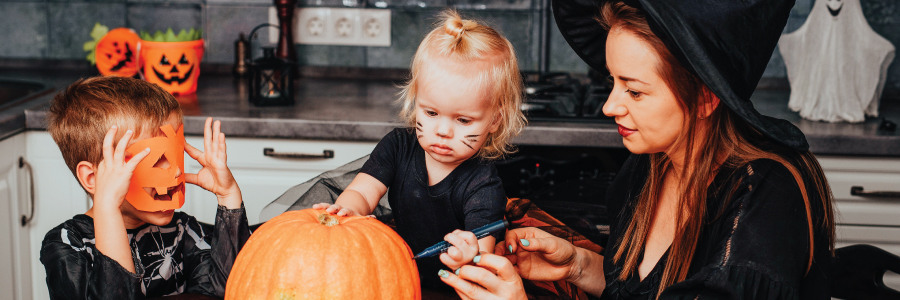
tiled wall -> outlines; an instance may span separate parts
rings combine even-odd
[[[272,0],[0,0],[0,58],[40,58],[81,60],[86,55],[81,46],[89,38],[89,32],[95,22],[99,22],[111,28],[125,26],[137,29],[155,30],[173,28],[204,27],[208,48],[204,62],[233,63],[233,43],[239,32],[249,32],[255,25],[266,22]],[[419,42],[431,27],[437,12],[446,7],[458,8],[465,16],[482,20],[500,30],[513,44],[519,56],[521,69],[534,70],[539,68],[541,17],[543,13],[539,0],[348,0],[368,2],[367,7],[387,5],[392,11],[392,45],[388,47],[365,47],[297,45],[300,63],[304,65],[388,68],[406,68]],[[900,0],[861,0],[864,12],[873,30],[900,46]],[[550,70],[585,73],[587,68],[566,44],[551,20],[550,53]],[[785,33],[800,27],[811,9],[814,0],[797,0]],[[777,50],[764,73],[767,78],[786,78],[786,73],[783,61]],[[900,90],[900,68],[896,62],[889,69],[887,92],[897,94]],[[343,0],[299,0],[301,6],[342,6]],[[267,41],[266,30],[260,36],[262,41]]]

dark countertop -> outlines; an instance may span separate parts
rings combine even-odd
[[[185,114],[185,134],[201,136],[204,119],[210,116],[223,121],[223,132],[230,136],[267,138],[378,141],[394,127],[400,126],[397,82],[378,80],[303,78],[297,84],[298,91],[295,105],[291,107],[255,107],[246,100],[246,85],[228,75],[204,75],[200,77],[197,94],[179,98]],[[881,116],[859,124],[815,122],[801,119],[797,113],[787,110],[789,91],[758,90],[753,97],[755,106],[762,114],[785,119],[794,123],[806,134],[813,152],[817,154],[850,155],[900,156],[900,132],[888,133],[877,130],[882,117],[900,123],[900,101],[882,101]],[[603,147],[624,147],[615,124],[531,122],[521,136],[514,140],[516,144]],[[33,100],[0,111],[0,140],[25,130],[46,130],[46,108],[56,91]],[[0,80],[11,79],[41,82],[60,90],[75,80],[88,75],[70,71],[49,72],[45,71],[0,70]]]

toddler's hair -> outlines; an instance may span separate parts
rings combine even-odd
[[[155,84],[132,78],[111,76],[81,79],[73,83],[54,97],[48,112],[48,130],[57,144],[68,167],[76,175],[76,167],[80,161],[86,161],[96,166],[102,159],[102,144],[105,136],[113,124],[119,127],[114,146],[129,128],[134,131],[134,138],[146,133],[154,134],[173,113],[180,119],[182,114],[179,104],[173,96]]]
[[[489,135],[476,156],[487,159],[497,159],[514,152],[515,148],[510,143],[511,139],[519,134],[525,126],[525,118],[520,109],[523,96],[523,85],[514,50],[510,42],[492,28],[470,20],[463,20],[455,10],[441,12],[439,24],[421,42],[414,56],[411,68],[411,77],[402,88],[401,97],[403,104],[401,116],[411,128],[416,124],[416,108],[415,99],[418,88],[418,82],[429,69],[427,65],[436,57],[448,58],[463,64],[481,61],[489,64],[489,67],[471,76],[472,80],[483,86],[493,87],[492,105],[496,110],[494,118],[499,118],[499,126],[496,132]]]

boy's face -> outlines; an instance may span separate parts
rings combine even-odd
[[[177,148],[178,141],[168,137],[166,143],[151,146],[151,155],[144,159],[134,172],[132,179],[132,185],[121,208],[123,215],[138,221],[161,226],[167,224],[171,221],[175,208],[179,208],[183,203],[184,198],[183,161],[183,151],[184,143],[183,133],[176,136],[180,139],[180,153],[169,153],[176,151],[169,149],[157,149],[158,147]],[[131,146],[154,137],[167,137],[174,132],[165,133],[162,129],[156,129],[153,135],[145,133],[132,139],[129,143],[125,157],[130,158],[129,152],[139,152],[147,145],[139,145],[141,149],[132,149]],[[176,131],[182,126],[181,118],[173,113],[163,125],[164,129],[168,125]],[[159,155],[157,161],[152,161],[153,154],[162,151],[166,155]],[[163,185],[155,188],[151,185]]]
[[[433,160],[447,164],[459,164],[475,155],[484,144],[490,134],[496,131],[499,124],[496,109],[492,107],[489,84],[478,85],[471,77],[479,70],[471,70],[464,64],[446,67],[441,74],[429,74],[420,80],[416,98],[416,134],[419,144]]]

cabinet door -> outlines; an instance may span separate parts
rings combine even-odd
[[[818,159],[825,173],[835,199],[836,248],[857,244],[868,244],[876,246],[896,255],[900,255],[900,197],[877,197],[852,195],[851,188],[855,186],[862,187],[864,191],[891,191],[900,192],[900,158],[846,157],[835,157],[825,156]],[[884,278],[885,284],[900,291],[900,275],[888,271]]]
[[[263,208],[280,196],[289,188],[306,181],[326,171],[331,170],[371,153],[377,142],[356,142],[309,140],[258,139],[252,138],[227,138],[228,165],[241,189],[244,202],[250,224],[255,224],[266,220],[260,220],[259,215]],[[217,200],[213,194],[193,185],[189,185],[186,192],[186,201],[182,210],[196,217],[201,221],[210,223],[214,222]],[[334,158],[316,158],[302,159],[280,158],[264,155],[264,149],[271,148],[277,153],[297,153],[322,154],[324,150],[331,150],[334,154]],[[195,173],[201,168],[199,164],[187,157],[185,165],[186,172]],[[188,136],[187,143],[202,149],[202,137]]]
[[[30,254],[30,265],[33,299],[50,299],[46,283],[46,274],[43,266],[39,260],[39,251],[44,236],[48,231],[77,214],[84,214],[90,206],[90,199],[66,165],[57,146],[48,132],[42,131],[27,131],[25,135],[26,158],[31,164],[34,178],[35,204],[35,212],[33,220],[27,225],[30,238],[30,246],[32,250]]]
[[[28,169],[20,167],[19,159],[24,156],[25,144],[24,133],[0,141],[0,167],[0,271],[0,289],[0,300],[18,300],[31,299],[31,291],[29,238],[27,229],[20,223],[22,214],[28,215],[32,208],[28,200],[29,192]]]

